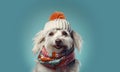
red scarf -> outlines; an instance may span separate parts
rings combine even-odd
[[[52,64],[46,64],[42,63],[43,65],[54,70],[60,67],[65,69],[67,65],[68,65],[75,60],[74,48],[69,54],[61,56],[60,54],[53,53],[56,54],[54,56],[57,55],[55,56],[57,57],[53,57],[53,56],[52,54],[52,58],[51,56],[50,58],[47,51],[46,52],[46,48],[43,47],[39,55],[38,56],[38,60],[41,60],[42,59],[41,56],[45,58],[46,58],[44,62],[51,61],[55,61],[53,60],[62,58],[60,62],[59,63],[54,65]],[[49,60],[46,60],[47,59]]]

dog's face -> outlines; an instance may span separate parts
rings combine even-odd
[[[47,31],[42,31],[38,33],[34,40],[35,46],[34,44],[33,52],[36,53],[44,46],[48,52],[49,53],[50,53],[54,52],[59,53],[63,50],[67,50],[66,49],[68,50],[74,46],[75,48],[80,49],[81,45],[81,39],[77,33],[73,31],[70,33],[69,31],[61,29],[53,29],[51,30],[50,30],[46,32]]]
[[[45,43],[44,41],[45,45],[45,49],[46,47],[49,53],[50,52],[51,54],[51,52],[55,52],[59,53],[63,50],[72,48],[73,44],[73,39],[70,33],[71,32],[66,31],[68,30],[56,29],[55,29],[48,31],[48,32],[45,37]]]

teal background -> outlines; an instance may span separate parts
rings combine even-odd
[[[120,28],[120,2],[117,0],[0,0],[0,72],[31,72],[34,66],[35,66],[35,61],[34,63],[35,58],[31,51],[33,46],[32,41],[32,39],[36,33],[44,27],[44,25],[48,20],[48,18],[52,12],[56,11],[60,11],[64,12],[66,16],[68,21],[70,22],[73,29],[80,34],[83,40],[83,44],[82,48],[81,53],[76,52],[76,57],[80,60],[81,64],[80,72],[120,72],[120,44]]]

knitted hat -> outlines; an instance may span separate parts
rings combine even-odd
[[[68,21],[66,19],[63,13],[61,12],[55,12],[50,16],[49,20],[45,25],[44,30],[48,30],[57,28],[61,29],[65,29],[69,31],[70,33],[72,31]]]

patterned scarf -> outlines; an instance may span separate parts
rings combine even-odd
[[[67,65],[68,65],[75,60],[74,48],[73,48],[69,50],[63,51],[62,53],[58,54],[57,55],[55,51],[54,53],[53,51],[52,56],[49,56],[49,55],[45,47],[43,47],[39,55],[38,54],[38,58],[39,62],[45,66],[54,70],[60,67],[64,68],[65,69]]]

